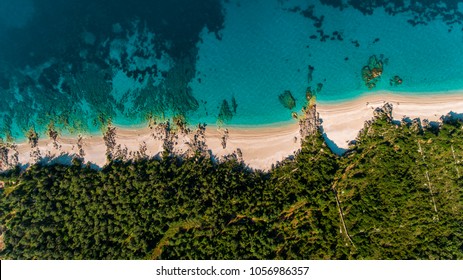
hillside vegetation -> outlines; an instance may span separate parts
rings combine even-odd
[[[0,176],[6,187],[0,193],[0,221],[4,246],[1,257],[7,259],[463,259],[463,178],[463,134],[461,122],[449,120],[438,127],[431,125],[422,126],[419,122],[395,124],[385,110],[378,112],[377,119],[367,124],[350,151],[343,157],[336,156],[329,150],[320,134],[309,136],[294,160],[288,160],[267,173],[248,170],[245,165],[233,158],[217,164],[210,159],[199,156],[185,159],[165,155],[160,159],[156,159],[125,162],[113,161],[101,171],[92,170],[76,160],[72,166],[33,166],[22,172],[17,169]]]

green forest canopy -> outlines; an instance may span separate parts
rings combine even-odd
[[[0,195],[0,221],[4,246],[1,257],[7,259],[463,259],[462,173],[463,141],[462,122],[450,121],[437,128],[431,126],[423,128],[417,123],[399,125],[392,123],[387,114],[383,114],[364,128],[351,150],[343,157],[336,156],[329,150],[320,134],[308,137],[294,160],[287,160],[269,172],[251,171],[242,163],[232,158],[219,164],[200,156],[185,159],[167,156],[157,159],[122,162],[114,160],[101,171],[92,170],[76,160],[72,166],[32,166],[22,173],[17,169],[0,177],[6,184]]]

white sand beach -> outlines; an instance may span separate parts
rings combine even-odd
[[[430,121],[439,121],[440,117],[450,112],[463,113],[463,92],[452,92],[447,94],[425,95],[412,95],[405,93],[376,92],[364,96],[353,101],[345,102],[338,104],[319,104],[317,110],[322,120],[322,126],[328,138],[334,142],[340,148],[348,148],[348,142],[355,139],[358,133],[363,127],[366,120],[370,120],[373,116],[374,109],[383,106],[386,102],[393,105],[393,119],[400,120],[405,117],[414,118],[426,119]]]
[[[435,95],[408,95],[404,93],[371,92],[364,96],[355,100],[336,104],[317,104],[317,110],[320,115],[323,129],[327,136],[331,140],[340,148],[348,148],[348,142],[355,139],[359,131],[364,125],[364,121],[372,119],[374,109],[383,106],[387,101],[393,105],[393,118],[401,121],[403,117],[427,119],[431,121],[438,121],[440,117],[450,112],[463,113],[463,92],[457,92]],[[221,143],[224,135],[224,129],[219,129],[215,126],[208,125],[205,131],[205,143],[212,154],[219,158],[232,153],[240,151],[243,161],[250,167],[255,169],[268,170],[276,163],[295,153],[300,147],[299,126],[295,120],[293,124],[275,126],[255,127],[228,127],[228,136],[225,149]],[[141,146],[146,145],[146,156],[153,156],[162,151],[163,141],[156,139],[154,130],[147,127],[139,129],[116,128],[116,145],[120,145],[120,149],[126,149],[129,158],[139,151]],[[31,151],[38,151],[41,157],[55,158],[64,154],[74,155],[80,153],[76,138],[57,138],[58,149],[52,140],[41,137],[36,148],[32,149],[29,143],[17,143],[18,161],[22,164],[31,163],[35,161]],[[107,161],[106,156],[106,146],[102,135],[98,136],[83,136],[82,141],[83,158],[85,162],[89,162],[103,167]],[[178,154],[186,153],[193,140],[193,133],[189,134],[180,134],[174,146],[174,151]]]

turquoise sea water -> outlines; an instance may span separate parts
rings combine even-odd
[[[183,114],[191,124],[200,123],[235,125],[262,125],[277,124],[291,121],[291,112],[300,110],[304,104],[307,87],[322,88],[317,94],[317,102],[341,102],[382,90],[423,94],[463,89],[463,4],[459,1],[376,1],[377,7],[367,5],[365,1],[257,0],[202,1],[178,0],[168,2],[140,0],[134,2],[101,0],[98,4],[86,0],[65,2],[50,0],[23,0],[19,2],[4,0],[0,15],[0,97],[0,137],[10,136],[22,140],[26,131],[32,127],[43,134],[50,121],[65,134],[99,132],[108,119],[120,126],[144,126],[148,114],[161,119]],[[383,72],[374,89],[369,90],[362,79],[362,69],[373,54],[383,61]],[[291,110],[283,106],[278,97],[289,90],[297,103]],[[398,75],[403,83],[391,86],[390,80]]]

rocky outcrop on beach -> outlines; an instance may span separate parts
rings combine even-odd
[[[390,103],[386,103],[381,107],[376,108],[373,112],[373,115],[375,119],[386,117],[386,118],[388,121],[392,121],[393,118],[392,113],[393,109],[393,105]]]
[[[320,127],[320,120],[319,115],[316,109],[316,105],[314,104],[309,106],[303,110],[303,115],[299,120],[300,133],[301,139],[305,139],[308,136],[313,135],[317,133]]]

